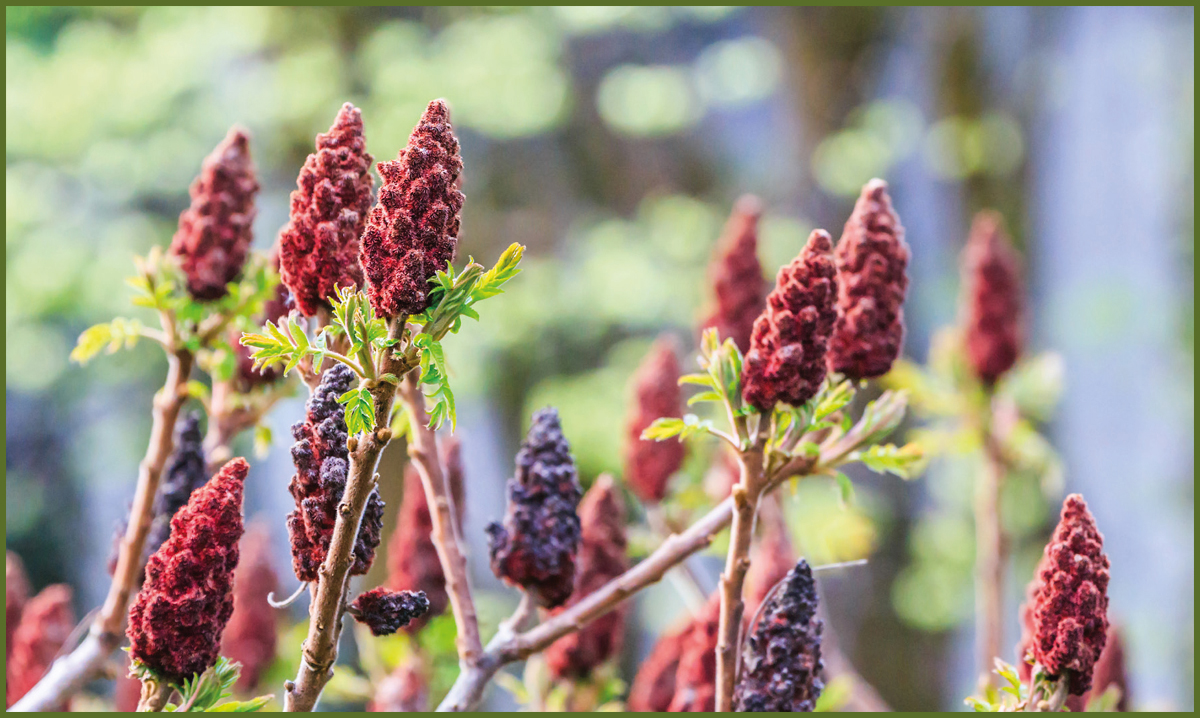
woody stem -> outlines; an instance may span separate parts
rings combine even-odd
[[[140,697],[136,710],[138,712],[161,712],[167,704],[173,689],[167,682],[155,679],[146,679],[142,681]]]
[[[1000,514],[1000,490],[1005,470],[1001,450],[992,428],[990,401],[981,419],[985,460],[985,466],[976,486],[975,507],[976,537],[976,634],[977,657],[981,688],[994,685],[995,677],[990,668],[995,657],[1000,655],[1003,626],[1003,596],[1006,549]]]
[[[330,679],[337,656],[337,646],[347,602],[347,591],[355,546],[362,518],[369,496],[377,481],[375,471],[380,454],[390,440],[392,432],[388,424],[395,395],[395,386],[386,382],[377,382],[363,379],[358,388],[369,390],[374,400],[376,421],[373,431],[349,438],[349,468],[346,486],[340,502],[327,555],[320,568],[310,611],[309,631],[302,647],[302,658],[296,680],[285,683],[285,712],[312,712],[323,689]],[[400,378],[414,367],[407,355],[397,356],[386,350],[381,360],[387,371]],[[402,316],[389,322],[389,337],[398,339],[403,334],[404,320]]]
[[[411,438],[408,447],[408,452],[420,474],[428,504],[431,508],[432,538],[444,573],[452,611],[458,631],[456,642],[460,663],[465,670],[479,659],[483,651],[475,608],[471,592],[466,559],[461,545],[454,515],[454,509],[437,449],[435,432],[428,426],[429,420],[425,406],[425,398],[420,389],[417,377],[411,373],[400,382],[401,400],[410,413]]]
[[[186,386],[194,358],[191,352],[178,347],[168,353],[168,369],[164,387],[155,395],[152,406],[152,425],[147,451],[139,467],[138,481],[126,531],[120,543],[117,562],[107,597],[87,637],[74,651],[55,661],[47,673],[11,710],[18,711],[53,711],[97,674],[109,655],[120,645],[130,597],[136,589],[142,569],[142,556],[153,518],[153,505],[165,464],[173,449],[173,432],[177,417],[188,396]]]
[[[721,603],[716,654],[716,712],[732,711],[732,700],[736,677],[738,645],[744,609],[743,592],[745,578],[749,565],[749,555],[757,506],[765,485],[763,478],[763,443],[760,439],[750,449],[739,454],[740,476],[732,491],[733,511],[730,544],[724,570],[720,581]]]

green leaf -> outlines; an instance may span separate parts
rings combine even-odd
[[[261,696],[245,701],[231,701],[219,704],[207,710],[206,712],[258,712],[264,707],[274,698],[273,693],[265,696]]]
[[[500,294],[503,286],[521,271],[518,266],[522,258],[525,247],[517,243],[512,243],[502,254],[493,267],[483,274],[475,285],[471,295],[472,303]]]
[[[697,403],[706,402],[722,402],[722,395],[714,391],[705,391],[697,394],[689,398],[686,405],[691,406]]]
[[[345,413],[345,420],[350,436],[373,431],[375,427],[375,412],[374,399],[369,390],[360,388],[355,388],[346,392],[338,398],[338,402],[346,406]]]
[[[92,326],[82,332],[79,337],[76,345],[70,354],[70,359],[81,364],[85,364],[93,358],[112,341],[112,331],[109,322]]]
[[[657,419],[641,433],[640,438],[644,440],[660,441],[680,435],[686,427],[682,418],[666,417]]]
[[[716,389],[712,377],[707,374],[688,374],[680,377],[678,381],[679,385],[689,384],[693,384]]]
[[[839,471],[834,473],[834,477],[838,485],[840,502],[844,508],[854,503],[854,491],[853,484],[850,478],[842,472]]]
[[[891,444],[871,446],[865,449],[851,454],[849,460],[858,460],[876,473],[891,473],[905,479],[912,478],[923,465],[925,456],[924,451],[916,442],[911,442],[903,447],[897,447]]]
[[[255,454],[258,458],[262,458],[266,456],[272,443],[272,431],[270,427],[264,424],[259,424],[254,427],[254,448]]]

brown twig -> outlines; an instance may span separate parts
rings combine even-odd
[[[759,440],[750,449],[739,454],[740,473],[739,482],[731,488],[734,507],[730,542],[724,571],[720,579],[721,607],[718,628],[715,711],[720,712],[732,711],[732,698],[735,685],[739,640],[744,609],[743,592],[746,574],[749,567],[749,554],[758,504],[766,485],[763,469],[763,441]]]
[[[139,466],[138,482],[126,532],[120,543],[119,554],[107,597],[88,635],[73,652],[55,661],[45,676],[19,701],[10,708],[15,711],[53,711],[101,670],[107,658],[122,643],[124,623],[130,598],[136,588],[142,568],[141,558],[153,518],[153,505],[165,464],[173,448],[175,422],[188,396],[186,384],[193,364],[193,355],[185,349],[175,349],[168,354],[168,372],[163,386],[153,399],[151,432],[146,454]],[[176,343],[172,333],[169,339],[173,347]]]
[[[1000,493],[1005,474],[1005,462],[1002,449],[993,429],[992,403],[990,397],[980,422],[984,449],[984,469],[976,486],[975,505],[976,540],[976,641],[980,689],[995,685],[996,677],[991,669],[994,659],[1000,654],[1003,637],[1003,607],[1004,574],[1007,557],[1007,548],[1000,513]]]
[[[337,646],[346,605],[352,554],[367,501],[376,481],[375,471],[381,452],[390,440],[392,432],[388,425],[396,388],[393,384],[364,378],[359,385],[371,392],[375,405],[376,427],[372,432],[360,434],[348,440],[350,462],[346,487],[341,501],[326,558],[321,567],[310,610],[310,626],[302,651],[302,658],[296,680],[285,683],[285,711],[312,711],[324,687],[332,676],[332,669],[337,657]],[[410,355],[397,356],[385,350],[377,376],[387,372],[403,378],[415,364]],[[399,339],[404,331],[405,317],[397,317],[389,322],[389,338]]]
[[[136,708],[137,712],[162,712],[167,703],[173,690],[172,686],[165,681],[154,679],[143,679],[141,686],[140,698]]]
[[[417,377],[410,373],[400,383],[400,397],[410,413],[410,439],[408,451],[420,474],[428,505],[434,509],[430,513],[432,528],[432,537],[445,577],[447,591],[458,632],[456,642],[460,662],[465,670],[476,662],[483,651],[475,608],[469,583],[468,569],[455,521],[451,495],[447,487],[437,448],[435,432],[428,425],[424,396],[420,389]]]

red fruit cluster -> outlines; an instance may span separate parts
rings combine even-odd
[[[965,345],[968,362],[977,378],[989,387],[1016,363],[1022,348],[1022,291],[1019,261],[1003,228],[1000,215],[992,210],[976,214],[964,254],[963,270],[965,291]]]
[[[291,542],[294,572],[300,581],[318,581],[318,571],[327,554],[337,517],[337,507],[345,491],[349,465],[344,407],[337,400],[357,383],[355,372],[341,363],[324,370],[321,381],[306,403],[306,420],[293,425],[292,432],[296,441],[291,450],[296,472],[288,486],[297,506],[289,515],[287,521]],[[354,550],[351,575],[364,575],[370,567],[381,538],[384,505],[376,490],[372,490],[366,504]]]
[[[680,658],[694,623],[689,621],[681,626],[662,635],[652,649],[650,654],[642,663],[631,686],[627,702],[627,709],[632,712],[665,712],[670,707],[675,694],[676,681]]]
[[[627,569],[624,502],[611,476],[601,475],[584,496],[579,506],[579,514],[582,527],[582,541],[579,553],[574,591],[564,609],[621,575]],[[625,603],[552,644],[543,654],[551,674],[558,678],[587,678],[593,670],[619,653],[623,639],[626,609]]]
[[[5,628],[14,632],[7,646],[6,677],[6,705],[10,706],[30,691],[45,674],[75,627],[75,619],[71,604],[73,595],[69,586],[59,584],[46,587],[24,605],[20,621],[14,631],[11,624]]]
[[[255,362],[251,357],[252,349],[241,344],[239,340],[240,333],[236,332],[230,334],[230,344],[237,355],[237,365],[234,377],[236,391],[247,393],[259,387],[270,385],[283,377],[283,367],[277,364],[255,368]],[[293,302],[287,286],[282,282],[277,283],[273,297],[265,302],[262,313],[255,321],[256,328],[263,326],[268,320],[277,323],[289,313]],[[280,269],[278,246],[269,259],[277,273]]]
[[[178,683],[214,665],[218,656],[221,635],[233,611],[233,576],[239,559],[239,541],[243,533],[242,503],[248,466],[244,459],[236,458],[225,465],[212,480],[194,492],[186,505],[173,518],[169,540],[149,558],[144,584],[129,612],[127,634],[130,640],[130,654],[168,681]]]
[[[720,612],[720,595],[716,592],[709,600],[699,616],[695,618],[682,645],[676,676],[675,693],[667,710],[671,712],[711,712],[715,710],[716,652]]]
[[[745,358],[742,374],[742,392],[744,401],[769,414],[777,401],[799,406],[817,394],[826,373],[826,350],[837,316],[834,304],[838,289],[837,273],[834,267],[830,235],[822,230],[814,230],[802,252],[790,264],[780,269],[775,287],[768,296],[766,309],[755,322],[750,351]]]
[[[1110,624],[1104,647],[1095,665],[1093,672],[1092,688],[1085,696],[1069,696],[1065,704],[1071,712],[1083,712],[1091,701],[1099,699],[1111,687],[1116,687],[1119,691],[1119,698],[1114,708],[1119,712],[1127,712],[1129,707],[1128,684],[1122,634],[1115,625]]]
[[[740,674],[734,693],[735,710],[745,712],[811,712],[824,686],[821,676],[823,668],[820,654],[822,623],[817,616],[817,593],[812,573],[806,561],[801,559],[787,575],[782,587],[772,595],[763,608],[745,643]]]
[[[358,260],[359,242],[371,205],[372,176],[369,169],[373,158],[366,151],[361,114],[357,108],[346,102],[339,112],[329,132],[316,136],[316,153],[309,155],[297,178],[297,189],[291,193],[290,220],[279,236],[281,272],[283,282],[291,292],[297,307],[306,316],[314,316],[323,308],[328,307],[337,287],[360,287],[364,278]]]
[[[255,214],[254,198],[259,188],[249,151],[247,134],[235,127],[204,161],[201,173],[190,187],[191,205],[180,214],[178,227],[170,246],[171,253],[180,258],[189,293],[197,300],[208,301],[219,299],[227,294],[227,285],[238,277],[244,265],[252,239],[252,224]]]
[[[350,606],[351,612],[355,619],[368,627],[375,636],[389,635],[406,626],[412,621],[426,614],[431,606],[424,592],[400,591],[393,591],[383,587],[378,587],[358,595]]]
[[[442,565],[431,535],[433,530],[432,521],[420,473],[414,464],[409,463],[404,471],[404,491],[397,517],[396,526],[388,545],[388,571],[387,586],[396,590],[408,589],[421,591],[427,596],[430,606],[428,613],[405,627],[410,633],[419,630],[429,618],[445,611],[449,602]],[[446,479],[461,525],[463,500],[461,460],[458,441],[452,438],[440,444]]]
[[[1029,592],[1031,600],[1025,610],[1032,640],[1027,649],[1052,679],[1067,678],[1069,693],[1082,696],[1091,687],[1093,668],[1104,647],[1108,629],[1107,610],[1108,603],[1109,561],[1103,550],[1103,539],[1082,497],[1072,493],[1064,502],[1060,520],[1046,548]]]
[[[745,196],[737,201],[718,242],[717,251],[709,270],[715,294],[716,304],[714,312],[704,323],[704,327],[716,327],[722,340],[732,338],[740,351],[744,353],[749,350],[752,330],[755,319],[762,313],[768,286],[757,253],[758,222],[762,213],[762,204],[754,196]]]
[[[28,580],[23,564],[20,559],[15,553],[8,551],[6,555],[6,656],[11,655],[13,645],[13,637],[28,599],[30,588]]]
[[[678,381],[682,371],[671,341],[661,338],[654,345],[634,377],[634,401],[633,410],[627,424],[625,451],[626,482],[634,493],[644,502],[657,503],[666,496],[669,478],[680,469],[685,455],[686,447],[677,437],[663,441],[643,440],[641,435],[656,419],[666,417],[683,417],[683,400]]]
[[[462,168],[458,142],[452,132],[448,108],[444,101],[436,100],[430,103],[397,160],[377,164],[383,181],[378,202],[372,210],[362,239],[361,260],[369,285],[369,294],[376,313],[385,317],[418,314],[429,306],[430,279],[445,268],[454,256],[464,196],[455,186]]]
[[[904,240],[904,230],[894,210],[884,180],[873,179],[865,186],[845,227],[836,251],[837,268],[839,273],[838,320],[829,345],[829,370],[857,380],[881,376],[889,370],[901,351],[904,337],[903,305],[908,283],[906,272],[910,252]]]
[[[581,497],[576,468],[556,410],[547,407],[534,414],[529,432],[517,455],[515,476],[507,482],[508,506],[503,523],[493,522],[487,526],[491,567],[496,576],[513,585],[523,587],[541,607],[552,608],[562,605],[572,593],[581,533],[580,522],[576,509]]]
[[[248,529],[242,541],[240,562],[235,576],[233,612],[222,636],[221,653],[242,666],[237,685],[238,692],[247,693],[256,689],[263,674],[274,661],[277,643],[277,611],[269,605],[268,595],[278,590],[279,582],[271,561],[270,537],[264,525],[258,524]]]

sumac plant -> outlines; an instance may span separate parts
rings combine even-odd
[[[286,711],[312,711],[340,671],[357,678],[337,655],[346,616],[358,621],[359,656],[371,656],[373,641],[403,641],[405,654],[373,691],[374,708],[421,707],[440,695],[440,710],[473,711],[494,679],[538,707],[601,708],[625,693],[622,684],[585,685],[612,666],[630,597],[666,576],[687,574],[685,562],[730,528],[724,572],[716,592],[696,592],[695,615],[667,633],[633,684],[630,707],[689,710],[808,710],[835,705],[824,699],[823,642],[815,569],[782,539],[775,491],[796,481],[829,480],[845,502],[854,499],[847,464],[909,478],[925,463],[920,446],[885,443],[906,413],[907,391],[863,392],[871,379],[889,373],[902,348],[909,248],[885,182],[873,179],[864,189],[838,241],[817,229],[769,284],[756,255],[759,202],[740,200],[713,261],[715,308],[706,318],[690,374],[673,340],[658,342],[634,381],[636,399],[625,432],[626,477],[599,477],[585,493],[571,450],[571,429],[551,406],[535,413],[508,481],[506,506],[488,517],[489,566],[521,599],[485,644],[468,575],[462,519],[464,488],[451,377],[443,341],[518,275],[524,247],[513,243],[490,267],[458,256],[458,236],[466,200],[458,185],[463,164],[446,102],[430,102],[397,158],[379,163],[376,192],[360,110],[346,103],[300,170],[287,222],[269,256],[250,250],[258,187],[247,133],[235,128],[204,163],[169,250],[138,259],[134,303],[153,311],[159,326],[121,317],[85,330],[72,356],[79,362],[150,339],[162,347],[168,360],[166,382],[153,401],[151,436],[113,571],[112,587],[82,643],[70,647],[13,707],[32,710],[61,706],[104,667],[127,633],[142,710],[256,710],[269,698],[226,702],[235,684],[264,686],[265,659],[246,648],[261,645],[295,653],[296,676],[276,687]],[[1104,643],[1107,567],[1090,513],[1072,497],[1032,592],[1029,686],[1017,696],[1023,706],[1058,707],[1085,689]],[[269,442],[259,419],[292,386],[297,375],[310,393],[302,415],[294,417],[290,493],[296,504],[286,519],[297,591],[285,602],[257,595],[275,584],[257,542],[252,570],[238,571],[244,482],[265,480],[229,447],[244,429]],[[682,518],[667,507],[685,458],[711,456],[727,478],[714,506]],[[350,578],[367,574],[383,541],[383,481],[404,486],[402,538],[390,541],[387,584],[357,592]],[[250,630],[274,625],[262,612],[310,594],[306,635],[299,647]],[[452,622],[458,670],[434,695],[422,633]],[[658,542],[634,562],[627,551],[626,516],[647,516]],[[505,665],[529,660],[562,686],[533,696],[536,679],[514,687]],[[404,439],[411,460],[407,477],[378,474],[379,457],[389,442]],[[988,372],[1002,371],[1008,344],[977,342]],[[176,498],[162,478],[185,464],[195,476]],[[179,421],[189,401],[204,408],[208,430],[198,443],[201,415]],[[997,300],[971,320],[985,327],[1007,306]],[[992,287],[1006,282],[1001,263],[980,270]],[[222,649],[254,661],[247,681]],[[170,531],[146,550],[153,527],[169,521]],[[755,541],[758,518],[768,527]]]

